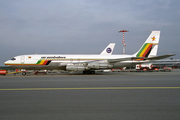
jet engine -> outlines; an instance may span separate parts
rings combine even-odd
[[[108,63],[107,63],[94,62],[90,63],[89,63],[87,67],[91,69],[102,69],[113,68],[113,65],[112,65]]]
[[[82,71],[86,70],[86,67],[82,65],[67,65],[66,68],[67,71]]]

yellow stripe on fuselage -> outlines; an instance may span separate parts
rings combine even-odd
[[[45,61],[46,60],[43,60],[38,64],[42,65]]]

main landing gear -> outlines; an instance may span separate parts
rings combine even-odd
[[[83,74],[95,74],[95,71],[93,70],[91,71],[83,71]]]
[[[26,74],[26,72],[22,72],[22,75],[25,76]]]

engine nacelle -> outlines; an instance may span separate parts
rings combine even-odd
[[[82,71],[86,70],[86,67],[82,65],[67,65],[66,68],[67,71]]]
[[[93,69],[102,69],[113,68],[113,65],[106,63],[93,62],[88,64],[88,68]]]

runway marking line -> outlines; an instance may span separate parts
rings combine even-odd
[[[88,88],[16,88],[4,89],[0,89],[0,91],[21,91],[25,90],[29,91],[34,90],[124,90],[139,89],[180,89],[180,87],[90,87],[92,88],[88,87],[90,88],[86,87]]]

